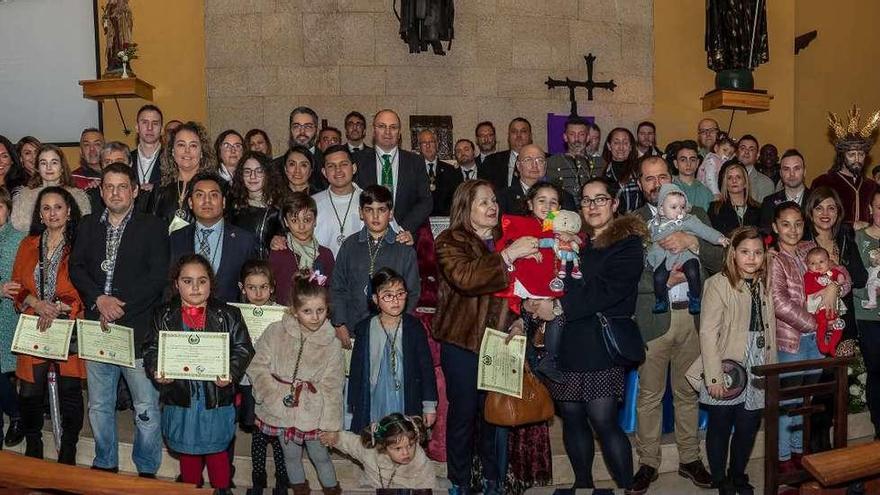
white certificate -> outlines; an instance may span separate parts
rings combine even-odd
[[[215,381],[218,377],[224,380],[230,380],[229,363],[229,334],[224,332],[165,331],[160,331],[158,345],[158,360],[157,373],[168,379],[180,379],[210,381]]]
[[[12,341],[11,352],[25,354],[47,359],[62,361],[67,361],[71,337],[75,321],[56,318],[47,330],[43,331],[38,330],[37,325],[39,317],[33,315],[21,314]]]
[[[480,349],[478,367],[478,389],[496,392],[522,398],[523,367],[525,358],[526,340],[525,336],[514,336],[509,343],[505,343],[508,334],[486,327]]]
[[[108,324],[102,328],[100,321],[77,319],[78,355],[82,359],[133,368],[135,367],[134,329],[114,324]]]
[[[258,306],[250,304],[236,303],[227,303],[230,305],[239,308],[252,341],[256,343],[270,324],[281,320],[286,309],[286,306],[274,305],[268,305]]]

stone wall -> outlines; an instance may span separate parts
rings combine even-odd
[[[473,127],[481,120],[493,120],[499,131],[499,149],[506,149],[506,125],[514,116],[524,116],[532,122],[535,141],[543,146],[546,141],[546,114],[569,112],[567,88],[548,90],[543,82],[549,77],[582,80],[587,76],[583,57],[588,51],[597,56],[595,81],[614,79],[618,86],[614,93],[597,89],[594,102],[587,102],[585,90],[577,90],[580,114],[594,115],[604,131],[618,125],[630,127],[652,114],[653,88],[653,0],[456,0],[455,38],[450,52],[443,57],[429,53],[411,54],[397,33],[398,23],[391,9],[392,0],[205,0],[206,58],[209,125],[212,135],[231,127],[243,133],[256,126],[269,132],[276,154],[285,147],[289,111],[297,105],[311,105],[328,124],[340,128],[346,112],[357,109],[369,117],[379,108],[395,108],[401,116],[407,144],[409,115],[452,115],[455,137],[473,137]]]

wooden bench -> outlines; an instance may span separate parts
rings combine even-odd
[[[779,421],[780,413],[792,416],[803,416],[803,444],[806,450],[810,443],[811,414],[824,411],[824,406],[812,402],[813,397],[825,395],[834,397],[834,432],[832,442],[834,450],[846,447],[847,438],[848,366],[852,358],[828,358],[758,366],[753,368],[753,373],[766,379],[765,387],[764,430],[765,437],[764,472],[764,494],[776,494],[781,484],[796,486],[811,479],[805,470],[780,475],[778,463]],[[780,375],[793,372],[799,372],[824,369],[831,371],[834,380],[811,384],[782,387],[780,380]],[[803,399],[802,405],[781,405],[780,402],[792,399]]]
[[[121,493],[150,495],[161,494],[198,494],[209,495],[214,491],[210,488],[198,489],[191,485],[138,477],[134,475],[118,474],[81,467],[65,465],[50,461],[41,460],[3,451],[0,455],[0,493],[38,493],[41,489],[51,493],[59,493],[108,495]]]
[[[800,495],[846,495],[848,489],[847,485],[855,481],[864,481],[864,493],[869,494],[880,493],[880,440],[870,443],[814,454],[808,455],[803,458],[803,465],[806,469],[817,481],[808,482],[801,486]]]

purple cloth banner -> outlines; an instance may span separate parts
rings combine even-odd
[[[562,153],[566,150],[565,144],[563,140],[563,136],[565,129],[565,124],[569,117],[568,114],[552,114],[547,114],[547,138],[548,148],[547,152],[551,154]],[[594,116],[581,116],[583,120],[590,123],[594,122]]]

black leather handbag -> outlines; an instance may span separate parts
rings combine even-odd
[[[627,367],[636,367],[644,361],[646,356],[646,347],[636,321],[632,317],[616,316],[606,316],[601,313],[596,313],[601,326],[602,338],[606,350],[612,362],[617,365]]]

